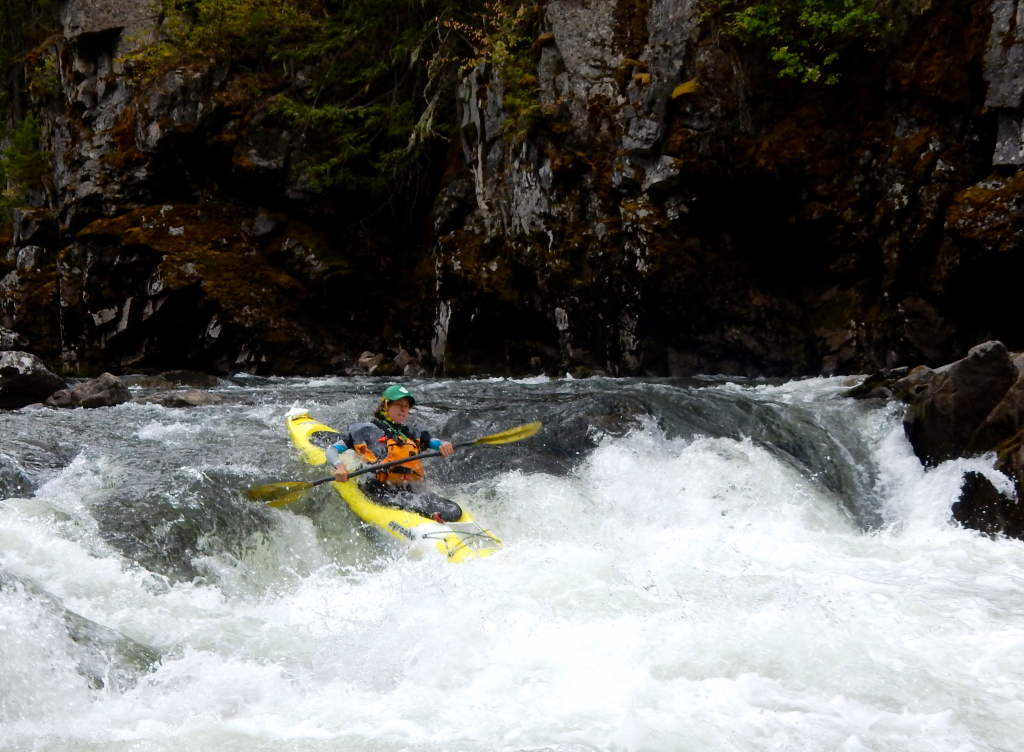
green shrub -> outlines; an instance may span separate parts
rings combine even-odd
[[[57,3],[53,0],[0,0],[0,124],[5,124],[20,118],[25,58],[36,44],[57,25]]]
[[[536,71],[531,52],[532,37],[528,32],[532,21],[530,8],[525,2],[493,0],[484,4],[482,11],[470,17],[470,21],[447,20],[445,26],[456,33],[471,49],[471,54],[458,60],[461,70],[465,72],[482,64],[492,65],[502,84],[502,103],[508,118],[502,126],[503,135],[511,141],[528,135],[543,116],[539,103]]]
[[[50,171],[49,155],[40,150],[40,126],[38,121],[31,113],[16,126],[5,133],[0,134],[0,140],[10,142],[9,146],[0,151],[0,186],[2,190],[0,197],[0,219],[9,219],[11,209],[24,204],[28,197],[29,189],[41,187],[42,180]]]
[[[274,113],[301,134],[304,160],[295,166],[304,172],[306,187],[317,192],[335,187],[357,193],[382,190],[407,178],[406,171],[419,160],[424,142],[433,134],[439,72],[429,65],[438,47],[437,19],[447,6],[439,0],[316,0],[285,2],[278,0],[165,0],[164,36],[126,59],[142,77],[149,77],[190,60],[206,60],[213,56],[231,63],[236,74],[249,77],[250,95],[272,97]],[[301,68],[310,72],[309,85],[296,91],[273,86],[273,72]]]
[[[726,0],[711,3],[711,12],[724,12],[725,32],[745,42],[760,42],[768,47],[770,59],[777,65],[779,77],[794,79],[804,83],[820,82],[826,84],[836,84],[840,78],[836,66],[842,55],[853,49],[875,50],[890,28],[878,10],[879,3],[874,0],[754,0],[750,2]]]

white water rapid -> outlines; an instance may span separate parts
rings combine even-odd
[[[136,405],[90,411],[11,413],[2,417],[9,484],[0,505],[0,750],[71,752],[229,751],[352,752],[539,750],[626,752],[678,751],[967,752],[1019,750],[1024,739],[1024,541],[988,538],[952,524],[949,511],[965,468],[994,476],[986,459],[952,462],[925,472],[904,440],[898,408],[845,401],[839,379],[767,384],[628,382],[637,395],[667,407],[633,415],[620,431],[570,422],[626,387],[613,382],[421,382],[423,422],[472,435],[476,427],[445,405],[477,403],[465,413],[495,430],[534,418],[555,403],[561,412],[545,431],[580,431],[590,443],[557,456],[549,470],[524,462],[536,450],[492,448],[480,458],[506,458],[490,473],[439,474],[441,487],[503,539],[507,548],[486,559],[452,566],[439,557],[417,559],[367,536],[329,488],[320,488],[310,509],[272,509],[234,544],[224,520],[200,523],[187,571],[138,545],[115,515],[146,501],[159,510],[131,522],[171,550],[176,521],[229,508],[248,514],[245,487],[274,479],[315,478],[287,446],[283,414],[298,403],[335,422],[371,404],[377,382],[278,380],[224,386],[248,404],[183,411]],[[724,404],[779,415],[779,447],[803,424],[855,438],[821,447],[818,466],[794,460],[764,436],[683,430],[660,419],[670,405],[688,405],[710,422]],[[125,637],[153,651],[154,661],[117,659],[114,646]],[[64,609],[96,625],[92,641],[70,639]],[[830,463],[856,481],[844,499],[823,477]]]

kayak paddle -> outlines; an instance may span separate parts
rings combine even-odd
[[[277,483],[251,488],[246,492],[250,499],[276,507],[283,506],[299,499],[304,492],[320,485],[335,480],[332,476],[313,481]],[[478,445],[498,445],[518,441],[535,435],[543,425],[540,421],[510,429],[474,440],[455,443],[454,447],[464,447]],[[349,473],[350,479],[363,474],[374,472],[414,460],[420,460],[440,456],[440,450],[433,450],[412,456],[368,466]]]

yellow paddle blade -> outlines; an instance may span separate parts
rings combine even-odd
[[[304,498],[307,494],[303,489],[292,493],[280,498],[276,498],[270,501],[265,502],[266,506],[275,507],[281,507]]]
[[[248,489],[247,494],[250,499],[274,506],[282,506],[297,500],[303,492],[313,487],[314,482],[283,482]]]
[[[542,428],[542,422],[536,422],[510,429],[491,435],[480,438],[474,441],[473,444],[488,444],[492,445],[503,444],[521,440],[535,435]]]

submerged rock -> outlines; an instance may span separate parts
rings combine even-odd
[[[157,404],[170,408],[182,408],[229,404],[237,404],[237,400],[227,398],[196,389],[189,389],[185,390],[167,390],[157,391],[135,399],[136,404]]]
[[[216,387],[222,383],[218,377],[209,374],[187,370],[173,370],[160,373],[158,377],[176,385],[185,386],[202,389]]]
[[[67,652],[74,661],[79,674],[87,679],[91,689],[108,688],[122,692],[134,687],[139,677],[152,669],[160,659],[160,651],[137,642],[114,630],[89,620],[67,609],[61,600],[30,580],[0,570],[0,594],[27,602],[46,614],[54,629],[66,632]]]

